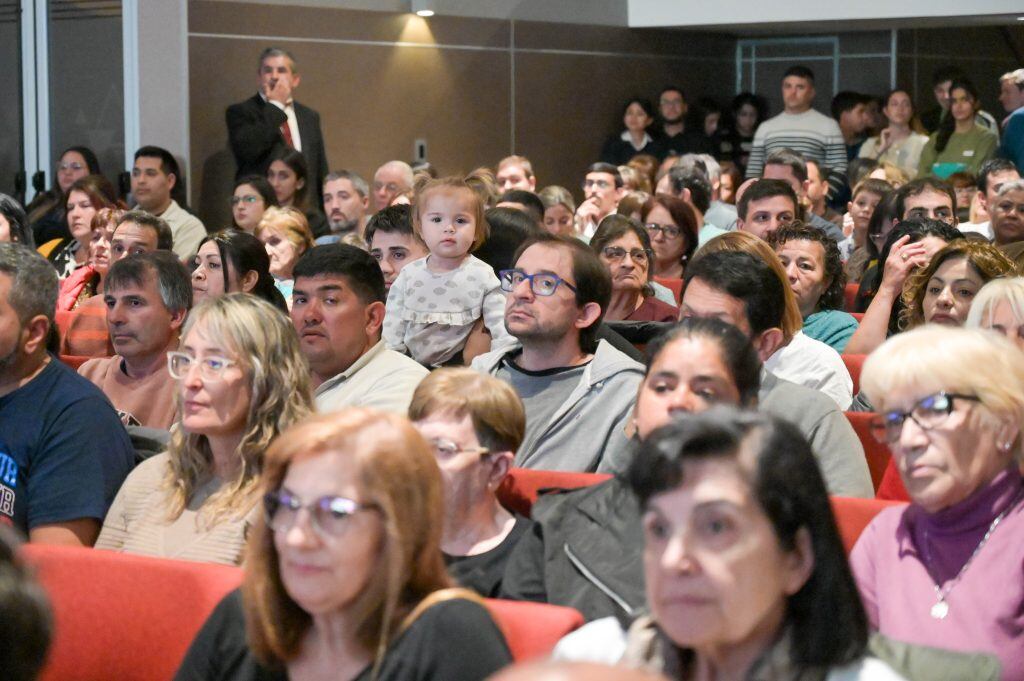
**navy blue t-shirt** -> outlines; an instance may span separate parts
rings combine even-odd
[[[26,385],[0,398],[0,522],[19,528],[24,533],[35,526],[86,518],[103,519],[120,486],[134,465],[134,453],[128,436],[111,404],[97,387],[52,357],[50,363]]]

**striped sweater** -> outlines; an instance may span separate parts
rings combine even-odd
[[[847,157],[844,139],[836,121],[812,109],[799,114],[782,113],[766,121],[757,128],[747,168],[747,178],[761,177],[767,156],[773,152],[785,148],[799,153],[808,159],[815,160],[829,170],[828,180],[830,188],[828,193],[830,197],[846,184]]]

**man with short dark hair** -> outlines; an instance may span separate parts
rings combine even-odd
[[[749,254],[740,252],[714,252],[697,258],[687,267],[685,288],[681,308],[681,317],[713,317],[732,324],[749,337],[765,366],[758,402],[761,409],[794,422],[809,441],[817,458],[830,493],[845,496],[874,497],[874,491],[861,444],[838,404],[822,390],[784,380],[773,370],[771,360],[783,347],[785,339],[782,327],[785,304],[783,283],[765,262]]]
[[[809,184],[809,179],[807,163],[802,156],[788,149],[777,149],[767,156],[762,177],[766,179],[782,180],[790,185],[797,197],[799,208],[798,217],[802,214],[807,214],[807,223],[816,228],[821,230],[838,243],[845,238],[841,227],[808,210],[810,205],[807,195]]]
[[[826,179],[829,171],[816,161],[812,160],[806,160],[807,175],[806,188],[806,197],[807,207],[806,214],[815,215],[827,221],[835,224],[841,228],[843,223],[843,215],[828,206],[825,199],[828,189],[828,184]]]
[[[106,308],[106,320],[115,356],[88,360],[79,368],[79,373],[101,389],[117,410],[124,425],[169,430],[177,415],[176,385],[167,368],[167,351],[177,348],[180,332],[192,303],[192,292],[189,272],[172,253],[164,250],[130,256],[114,263],[107,275],[102,298]]]
[[[660,135],[655,134],[655,155],[660,161],[671,155],[682,155],[690,153],[715,155],[718,151],[713,142],[700,130],[687,129],[685,124],[688,111],[688,105],[681,87],[669,86],[663,89],[659,96],[659,117],[661,121]]]
[[[318,411],[333,411],[352,406],[370,407],[405,414],[415,388],[428,372],[425,368],[406,356],[387,348],[381,338],[386,296],[382,271],[371,255],[356,247],[340,243],[314,247],[305,253],[295,265],[291,319],[299,336],[301,349],[309,364],[315,388],[314,397]]]
[[[738,201],[738,229],[752,234],[766,241],[780,227],[797,219],[800,213],[797,195],[789,183],[776,179],[762,179],[754,182],[743,192]]]
[[[370,254],[378,263],[383,274],[385,290],[389,290],[402,268],[411,262],[427,256],[429,252],[425,244],[412,228],[411,206],[403,203],[378,211],[368,221],[365,232],[365,238]]]
[[[349,234],[363,235],[369,206],[369,186],[363,178],[356,173],[346,170],[338,170],[326,176],[323,187],[323,208],[331,233],[320,237],[316,241],[317,245],[338,242],[342,236]]]
[[[865,139],[864,134],[870,123],[868,106],[872,100],[870,96],[851,91],[841,91],[834,96],[831,103],[831,115],[838,123],[845,142],[848,161],[856,158]]]
[[[541,233],[525,242],[514,258],[514,268],[500,272],[501,287],[508,293],[505,314],[506,329],[519,343],[476,357],[472,368],[508,381],[523,399],[527,417],[527,434],[515,457],[517,467],[585,472],[621,470],[627,462],[612,460],[625,451],[625,429],[643,373],[643,366],[597,337],[598,327],[611,298],[610,274],[593,251],[578,240]]]
[[[945,181],[932,177],[926,177],[914,180],[902,186],[897,190],[894,206],[896,214],[900,220],[919,218],[924,218],[940,220],[954,227],[958,226],[955,190]]]
[[[131,189],[138,208],[162,219],[170,226],[173,237],[174,252],[183,262],[194,255],[207,232],[200,220],[180,206],[172,197],[171,193],[178,181],[180,174],[177,162],[167,150],[153,146],[143,146],[135,153],[134,164],[131,174]]]
[[[46,341],[52,329],[58,289],[57,273],[45,259],[21,244],[0,243],[0,522],[12,525],[28,535],[30,542],[93,545],[111,501],[135,462],[130,440],[112,407],[100,391],[47,352]]]
[[[783,112],[760,125],[756,131],[746,173],[748,178],[761,177],[768,154],[779,149],[787,148],[800,154],[805,158],[812,158],[830,169],[828,199],[834,196],[846,186],[847,157],[843,136],[836,121],[810,108],[815,97],[814,72],[803,66],[792,66],[785,72],[782,83],[782,92],[785,108]]]
[[[981,234],[992,241],[994,237],[991,221],[991,210],[997,194],[1003,185],[1022,179],[1018,169],[1011,161],[1001,158],[995,158],[987,161],[981,166],[978,176],[978,205],[990,216],[989,220],[976,223],[959,223],[958,227],[963,233],[972,232]]]
[[[602,162],[593,164],[588,168],[583,185],[585,200],[577,207],[576,218],[584,235],[590,239],[602,219],[616,210],[618,203],[625,194],[622,178],[616,166]]]
[[[495,207],[513,208],[521,211],[530,217],[536,224],[538,228],[543,228],[544,210],[544,205],[536,194],[530,191],[520,190],[513,189],[505,192],[499,197]]]
[[[229,106],[226,112],[226,121],[230,145],[237,165],[236,180],[248,175],[265,177],[272,161],[288,149],[295,149],[302,153],[306,161],[308,176],[306,181],[320,193],[328,167],[319,114],[312,109],[293,100],[293,93],[302,80],[291,52],[275,47],[269,47],[260,52],[258,73],[259,87],[257,93],[243,102]]]

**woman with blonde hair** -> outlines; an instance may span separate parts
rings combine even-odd
[[[271,207],[266,210],[255,231],[255,235],[264,245],[270,259],[270,272],[274,279],[274,284],[284,297],[290,310],[292,291],[294,284],[293,269],[300,256],[314,246],[314,239],[305,215],[294,207]]]
[[[577,236],[574,220],[576,206],[571,193],[563,187],[555,185],[545,187],[537,194],[545,208],[543,225],[546,230],[552,234],[568,236]]]
[[[127,552],[233,565],[240,564],[246,535],[258,515],[257,490],[263,469],[264,453],[277,434],[313,411],[308,369],[291,322],[270,304],[249,294],[230,294],[205,301],[191,312],[183,330],[180,351],[168,353],[169,373],[178,380],[179,422],[172,427],[169,450],[144,461],[126,479],[105,519],[96,547]]]
[[[227,596],[200,631],[178,672],[177,679],[340,679],[478,681],[511,662],[501,633],[476,595],[450,586],[440,548],[443,523],[442,479],[430,447],[404,417],[354,408],[335,414],[313,417],[282,434],[268,450],[263,484],[264,514],[255,525],[249,541],[246,577],[241,590]]]
[[[986,328],[1000,333],[1016,344],[1018,348],[1024,350],[1024,277],[1010,277],[993,280],[984,285],[973,301],[965,325],[969,328]]]

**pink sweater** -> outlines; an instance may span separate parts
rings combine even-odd
[[[1018,470],[1014,468],[1002,472],[989,484],[959,504],[930,515],[915,505],[885,509],[877,516],[860,537],[851,555],[851,564],[872,626],[886,636],[905,642],[967,652],[987,652],[997,655],[1003,666],[1002,679],[1024,680],[1024,503],[1021,496],[1024,483]],[[937,600],[933,581],[924,563],[944,588],[954,578],[975,550],[994,518],[1016,500],[1013,509],[1005,516],[957,584],[945,597],[950,609],[945,619],[934,619],[929,612]]]

